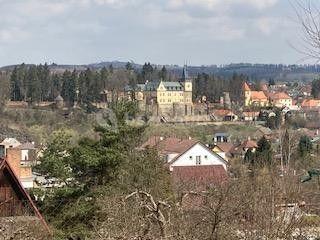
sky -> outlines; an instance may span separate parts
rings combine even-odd
[[[115,60],[122,61],[133,61],[137,63],[151,62],[157,64],[177,64],[181,65],[186,61],[191,65],[204,65],[237,63],[241,62],[260,63],[302,64],[302,56],[292,46],[297,46],[302,33],[295,14],[289,0],[0,0],[0,66],[22,63],[33,63],[84,64]]]

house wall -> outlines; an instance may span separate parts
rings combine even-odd
[[[171,154],[167,154],[166,157],[167,162],[169,162],[177,156],[179,154],[173,153]]]
[[[273,104],[277,107],[282,107],[286,106],[287,107],[291,107],[292,105],[292,99],[279,99],[275,100]]]
[[[21,150],[17,148],[8,148],[7,151],[7,160],[11,167],[13,171],[14,171],[18,178],[20,177],[20,173],[21,157]]]
[[[200,166],[201,165],[223,165],[224,169],[227,170],[226,162],[220,159],[220,157],[209,149],[205,147],[198,143],[179,157],[178,158],[177,160],[170,165],[170,171],[172,171],[174,166],[197,166],[196,161],[196,156],[200,156],[201,162]]]
[[[179,103],[183,103],[184,101],[184,92],[182,91],[168,91],[164,90],[162,91],[158,91],[157,94],[157,101],[159,105],[166,104]]]

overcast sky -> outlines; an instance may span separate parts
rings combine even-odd
[[[242,62],[261,63],[300,63],[301,57],[289,44],[297,44],[301,30],[295,20],[295,14],[288,0],[0,0],[0,65],[6,65],[20,63],[53,63],[81,64],[115,60],[126,61],[131,60],[138,63],[143,63],[147,61],[160,64],[182,64],[186,60],[193,65],[221,64]]]

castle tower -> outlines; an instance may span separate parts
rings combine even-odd
[[[189,76],[188,72],[188,68],[187,65],[184,65],[182,76],[181,82],[183,82],[185,91],[188,92],[192,92],[192,80]]]
[[[244,101],[244,106],[246,106],[246,107],[250,105],[251,94],[251,90],[249,86],[245,81],[243,85]]]

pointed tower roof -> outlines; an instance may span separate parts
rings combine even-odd
[[[243,87],[244,91],[251,91],[250,87],[249,86],[246,82],[244,82]]]
[[[187,79],[188,78],[188,74],[187,65],[184,65],[183,70],[182,77],[183,79]]]
[[[186,81],[184,82],[189,81],[190,81],[189,75],[188,72],[188,66],[185,64],[183,68],[182,79],[182,81]]]

